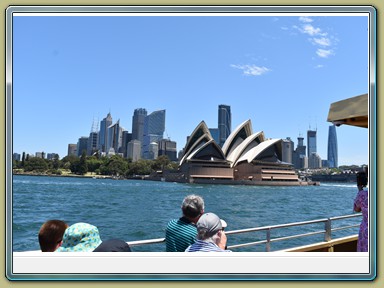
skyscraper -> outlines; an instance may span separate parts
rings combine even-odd
[[[291,137],[287,137],[287,138],[282,140],[282,161],[284,162],[293,164],[293,160],[294,142],[289,138]]]
[[[338,153],[337,140],[336,129],[335,125],[331,125],[330,127],[329,125],[328,142],[328,151],[327,156],[328,164],[330,168],[337,168],[338,166]]]
[[[231,113],[230,106],[226,105],[219,105],[218,108],[218,119],[219,139],[219,144],[222,148],[226,140],[231,133]]]
[[[132,118],[132,140],[138,140],[141,142],[143,142],[144,129],[144,123],[146,116],[147,118],[147,113],[146,109],[142,108],[139,108],[134,110],[134,114]]]
[[[107,154],[112,153],[118,153],[122,150],[119,149],[122,147],[123,129],[120,125],[119,120],[116,123],[108,127],[108,135],[107,150]]]
[[[293,161],[294,166],[296,169],[307,168],[307,160],[308,158],[306,156],[306,146],[304,146],[304,138],[300,136],[296,139],[298,139],[298,142],[297,147],[293,153]]]
[[[157,143],[159,141],[163,139],[163,135],[165,130],[165,110],[159,110],[153,112],[146,117],[144,123],[144,132],[142,146],[142,154],[144,159],[153,159],[150,152],[150,146],[153,142]]]
[[[87,153],[88,139],[88,137],[82,136],[84,137],[80,137],[77,144],[77,156],[81,157],[83,152]]]
[[[107,117],[103,119],[100,123],[99,140],[99,145],[98,145],[101,152],[107,152],[106,148],[108,140],[108,128],[111,124],[112,126],[112,117],[110,113],[108,113]]]
[[[310,157],[311,154],[317,152],[317,146],[316,141],[317,143],[316,135],[317,131],[313,130],[308,130],[307,133],[307,157]]]

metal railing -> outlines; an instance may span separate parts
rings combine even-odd
[[[332,233],[343,230],[359,227],[360,223],[345,226],[333,227],[333,225],[336,221],[353,218],[362,217],[362,213],[358,213],[354,214],[321,219],[284,224],[237,230],[226,231],[226,234],[230,240],[230,235],[236,235],[257,232],[265,232],[265,239],[228,246],[228,249],[233,250],[241,248],[265,244],[265,251],[268,252],[272,251],[271,246],[274,242],[284,241],[318,235],[324,234],[324,241],[328,242],[332,240]],[[279,237],[273,237],[273,232],[286,228],[306,226],[316,224],[320,224],[323,223],[323,229],[309,232],[307,233],[302,233]],[[131,247],[162,243],[165,242],[165,238],[131,241],[127,242]],[[356,235],[356,230],[352,233]]]

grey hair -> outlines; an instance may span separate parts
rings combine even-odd
[[[197,236],[196,236],[198,240],[204,240],[211,239],[212,241],[213,242],[217,244],[219,241],[220,243],[220,238],[218,234],[218,233],[220,230],[215,233],[214,235],[210,234],[207,229],[199,229],[198,232]]]
[[[204,201],[202,197],[197,195],[192,194],[185,197],[182,204],[182,209],[183,215],[190,218],[194,218],[198,216],[204,212]]]

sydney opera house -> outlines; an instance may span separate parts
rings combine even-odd
[[[293,168],[292,164],[282,162],[282,139],[266,139],[263,131],[253,133],[252,128],[251,121],[247,120],[237,127],[229,136],[222,147],[216,143],[204,121],[198,125],[189,137],[177,172],[170,172],[162,171],[160,176],[163,181],[167,181],[188,183],[262,185],[308,185],[307,182],[301,181]]]

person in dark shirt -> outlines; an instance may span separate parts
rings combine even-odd
[[[204,202],[203,198],[197,195],[189,195],[184,198],[181,208],[182,212],[182,217],[178,219],[174,219],[168,222],[166,229],[166,235],[165,239],[167,252],[184,252],[187,247],[195,242],[197,233],[196,224],[200,217],[204,212]]]
[[[120,239],[112,239],[104,241],[92,252],[131,252],[131,250],[128,244],[124,241]]]

